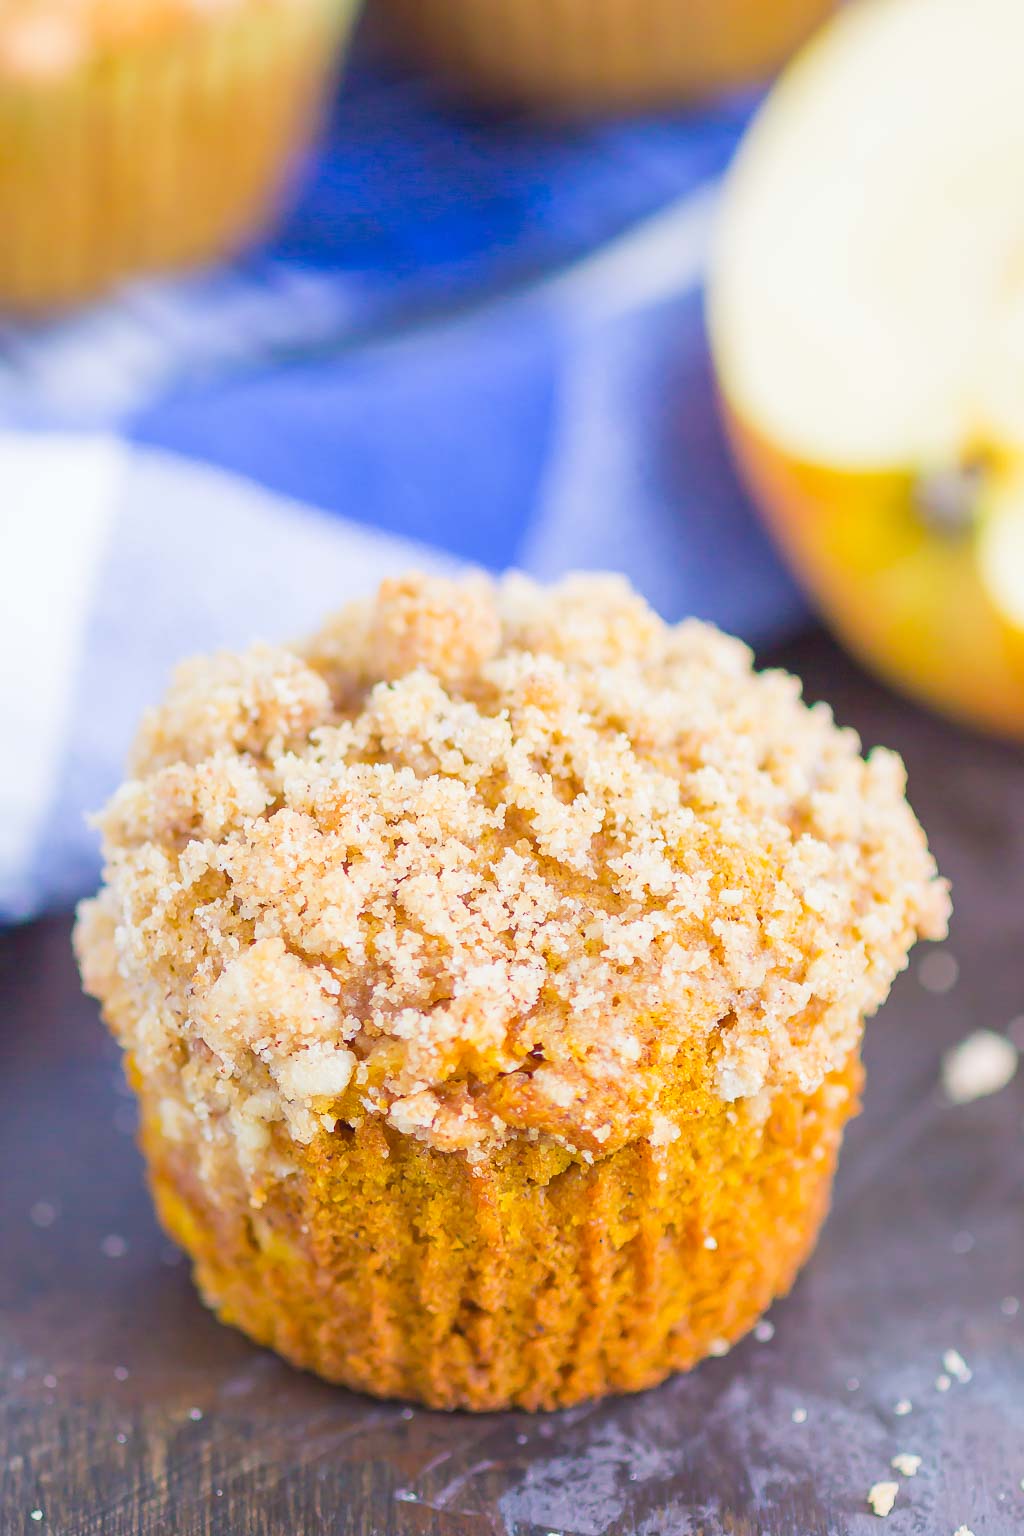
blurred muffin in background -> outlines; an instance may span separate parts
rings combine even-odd
[[[80,301],[133,274],[210,260],[250,239],[268,219],[284,186],[289,165],[310,134],[358,0],[0,0],[0,308],[36,310]]]
[[[836,0],[379,0],[385,26],[397,43],[462,89],[479,98],[577,110],[623,107],[699,99],[762,79],[774,71],[834,7]]]

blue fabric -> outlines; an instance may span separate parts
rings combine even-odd
[[[753,517],[730,463],[715,409],[699,291],[718,182],[749,116],[750,102],[623,122],[543,126],[519,117],[472,115],[440,102],[423,81],[358,65],[345,87],[291,216],[272,243],[220,270],[136,285],[78,315],[45,325],[0,324],[0,582],[8,581],[8,624],[34,623],[24,586],[52,582],[50,626],[33,643],[44,685],[10,672],[5,719],[43,721],[30,783],[0,780],[0,916],[22,916],[75,894],[96,877],[96,851],[81,816],[111,790],[138,710],[159,692],[173,658],[202,648],[294,633],[381,573],[408,564],[520,565],[546,578],[573,567],[621,568],[669,619],[693,612],[762,643],[800,623],[804,607]],[[69,537],[77,552],[60,578],[43,553]]]

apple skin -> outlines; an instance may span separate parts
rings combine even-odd
[[[720,381],[723,416],[741,473],[793,571],[831,628],[854,655],[889,683],[956,720],[995,734],[1024,740],[1024,638],[999,616],[979,577],[972,533],[945,534],[927,526],[916,505],[914,472],[841,469],[801,462],[769,440],[732,405]]]

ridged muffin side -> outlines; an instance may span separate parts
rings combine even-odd
[[[156,1207],[167,1232],[190,1254],[201,1296],[220,1317],[299,1366],[354,1389],[447,1409],[556,1408],[608,1394],[641,1390],[728,1348],[787,1290],[815,1243],[827,1206],[844,1123],[857,1109],[862,1072],[855,1055],[812,1094],[780,1093],[768,1106],[729,1106],[705,1092],[702,1112],[680,1123],[678,1137],[660,1147],[641,1139],[591,1163],[552,1144],[512,1143],[481,1164],[429,1147],[374,1120],[321,1132],[302,1151],[297,1177],[273,1184],[257,1207],[240,1187],[213,1196],[197,1172],[188,1139],[169,1140],[158,1107],[142,1088],[142,1138]]]

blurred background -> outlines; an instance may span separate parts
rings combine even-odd
[[[783,3],[781,36],[760,38],[756,3],[722,8],[746,16],[753,58],[709,4],[639,6],[635,30],[677,34],[687,8],[710,33],[708,61],[668,68],[654,46],[618,81],[619,41],[597,37],[581,80],[546,81],[532,4],[475,4],[489,18],[483,64],[458,52],[460,17],[436,5],[438,36],[421,37],[405,6],[371,5],[358,24],[332,0],[233,0],[220,35],[187,4],[133,4],[128,24],[100,5],[0,1],[0,614],[5,730],[20,749],[0,766],[0,913],[15,919],[79,895],[96,876],[96,847],[82,817],[116,784],[133,725],[179,656],[214,646],[289,636],[394,568],[520,565],[545,578],[579,566],[623,569],[668,618],[696,612],[759,642],[791,632],[806,610],[736,481],[716,409],[700,292],[721,179],[750,116],[761,77],[827,6]],[[253,167],[246,137],[293,90],[301,96]],[[555,55],[574,59],[595,15],[567,4]],[[527,81],[501,78],[502,54],[519,39]],[[310,37],[260,38],[276,16]],[[288,66],[285,53],[313,49],[314,60]],[[498,79],[486,72],[493,32]],[[210,46],[225,54],[211,80]]]

